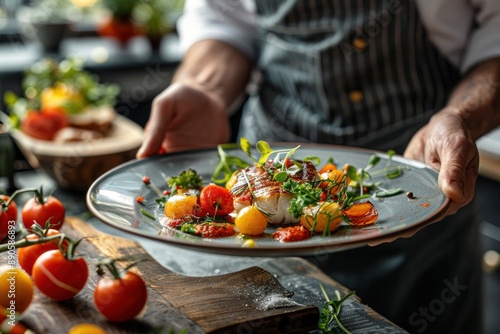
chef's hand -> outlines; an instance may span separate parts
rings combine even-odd
[[[188,85],[181,83],[173,83],[154,99],[150,117],[146,125],[143,143],[137,154],[137,159],[155,155],[161,152],[168,152],[213,147],[228,140],[229,132],[229,124],[224,103],[219,97],[202,86]]]
[[[418,131],[412,139],[404,152],[404,156],[421,161],[439,170],[438,185],[445,196],[451,199],[451,205],[446,214],[454,214],[457,210],[470,202],[474,196],[476,182],[478,174],[479,162],[479,154],[473,137],[464,119],[458,116],[454,107],[447,107],[432,117],[428,124]]]

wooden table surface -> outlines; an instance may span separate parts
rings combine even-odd
[[[66,333],[73,325],[83,322],[95,323],[106,329],[107,333],[155,333],[176,334],[185,329],[190,333],[285,333],[294,331],[278,329],[272,322],[280,319],[288,313],[297,315],[296,319],[314,322],[325,302],[320,286],[324,287],[329,296],[335,298],[337,290],[342,296],[350,291],[304,259],[296,257],[258,257],[254,258],[207,254],[184,249],[127,234],[111,227],[90,216],[84,202],[85,194],[70,192],[57,188],[53,182],[45,176],[35,171],[16,174],[18,188],[42,184],[46,192],[50,191],[64,203],[69,217],[63,231],[74,237],[93,235],[82,242],[80,251],[86,255],[90,267],[95,259],[105,256],[122,254],[131,249],[143,252],[153,259],[146,265],[139,265],[137,269],[144,277],[148,285],[148,302],[145,309],[135,320],[121,324],[109,323],[98,313],[93,305],[92,294],[99,277],[91,267],[87,286],[73,299],[63,302],[52,301],[36,291],[34,300],[21,321],[36,333]],[[169,277],[187,277],[195,283],[197,278],[212,280],[210,285],[202,285],[199,294],[210,294],[211,285],[225,275],[241,272],[257,281],[272,281],[276,284],[275,288],[290,292],[290,305],[295,304],[292,308],[268,309],[265,314],[267,322],[262,319],[245,320],[245,313],[257,314],[254,309],[249,312],[240,312],[228,322],[233,325],[230,330],[216,329],[218,319],[204,319],[203,313],[193,315],[190,308],[183,305],[185,298],[182,292],[171,293],[160,285],[168,285]],[[340,316],[343,325],[352,333],[407,333],[366,305],[355,294],[344,302]],[[309,325],[308,333],[321,333],[316,328]],[[256,291],[254,300],[259,296],[265,299],[266,295]],[[0,262],[5,261],[7,254],[1,253]]]
[[[219,269],[210,270],[204,275],[191,275],[177,274],[155,261],[147,261],[136,268],[148,283],[148,302],[145,309],[135,320],[120,324],[108,322],[96,311],[92,301],[93,290],[100,277],[90,268],[90,277],[85,288],[71,300],[60,302],[51,301],[36,290],[34,300],[22,318],[22,323],[37,333],[66,333],[73,325],[84,322],[97,324],[110,333],[179,333],[183,330],[192,333],[320,333],[315,328],[320,309],[326,303],[320,290],[320,283],[334,299],[336,290],[343,296],[350,290],[332,279],[308,262],[300,258],[245,258],[232,264],[228,261],[219,262],[214,254],[213,265]],[[129,252],[149,254],[138,242],[105,234],[97,230],[89,223],[78,218],[70,217],[62,230],[72,238],[89,237],[80,246],[90,267],[94,261],[105,256],[123,255]],[[406,333],[364,304],[355,296],[351,296],[343,305],[340,318],[345,327],[353,333]],[[289,299],[286,303],[271,304],[265,309],[257,309],[245,302],[246,312],[236,312],[242,295],[250,301],[267,300],[276,290],[286,291]],[[246,293],[229,301],[230,306],[217,313],[224,316],[214,316],[213,311],[227,303],[223,294],[213,292],[225,285],[238,287],[232,290],[247,289]],[[165,248],[164,257],[171,257],[181,271],[187,271],[182,267],[196,262],[196,252],[189,253],[190,261],[182,261],[182,251],[172,255],[171,249]],[[207,254],[199,257],[206,263],[198,267],[207,269]],[[192,280],[182,288],[171,288],[183,283],[187,279]],[[203,304],[207,312],[200,311],[199,304]],[[156,244],[152,249],[162,249],[163,245]],[[4,262],[8,254],[2,253],[0,257]],[[217,297],[199,298],[204,295]],[[236,293],[227,289],[229,295]],[[282,326],[290,322],[291,327]],[[308,331],[300,330],[302,325]],[[186,290],[185,286],[194,286]],[[271,289],[268,283],[272,281]]]

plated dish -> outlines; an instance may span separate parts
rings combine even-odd
[[[267,226],[263,237],[254,237],[255,247],[242,247],[245,238],[237,237],[206,239],[163,227],[165,216],[163,209],[158,207],[156,200],[166,187],[167,179],[189,169],[196,170],[202,177],[205,184],[211,183],[211,174],[219,161],[216,149],[168,154],[141,160],[135,160],[121,165],[103,175],[94,182],[87,193],[87,204],[91,212],[104,223],[126,232],[180,247],[212,253],[248,256],[289,256],[308,255],[341,250],[376,243],[380,241],[410,234],[414,231],[441,218],[450,203],[437,187],[437,172],[425,164],[398,156],[392,156],[392,164],[405,167],[401,176],[390,180],[382,173],[376,176],[373,181],[378,181],[403,190],[396,195],[388,197],[369,197],[371,201],[378,211],[377,223],[368,226],[340,228],[329,236],[315,235],[307,240],[283,243],[269,237],[279,227]],[[363,168],[375,153],[381,161],[373,171],[383,167],[390,157],[385,153],[344,146],[302,144],[295,154],[296,159],[314,156],[320,158],[323,164],[332,157],[339,166],[346,163]],[[248,158],[240,149],[228,150],[231,155]],[[294,144],[272,143],[273,148],[292,148]],[[149,177],[150,184],[144,184],[143,176]],[[143,196],[140,204],[137,200],[137,196]]]

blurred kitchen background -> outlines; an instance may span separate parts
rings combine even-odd
[[[21,96],[23,74],[26,69],[38,60],[47,56],[63,59],[69,57],[78,57],[84,60],[85,69],[99,76],[101,82],[118,84],[121,89],[116,105],[116,111],[144,127],[148,118],[152,99],[168,85],[180,59],[175,23],[182,11],[184,0],[46,0],[38,1],[16,0],[0,0],[0,97],[8,90]],[[485,293],[485,334],[500,333],[500,318],[498,312],[500,305],[500,208],[497,202],[500,194],[500,130],[493,132],[479,141],[481,156],[481,168],[477,192],[477,197],[481,208],[483,225],[484,257],[483,261]],[[12,173],[31,169],[19,150],[14,147],[12,166],[5,166],[5,156],[0,167],[0,191],[6,191],[11,184]],[[6,111],[5,104],[2,97],[0,110]],[[8,137],[2,135],[1,142],[9,141]],[[238,116],[232,120],[237,125]]]

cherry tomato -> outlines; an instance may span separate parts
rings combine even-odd
[[[236,216],[235,220],[235,224],[239,231],[243,234],[253,236],[257,236],[262,234],[266,228],[268,223],[267,217],[254,205],[245,207],[240,210]]]
[[[169,197],[165,205],[164,212],[167,217],[173,219],[180,219],[186,216],[191,214],[195,211],[197,203],[197,196],[193,195],[175,195],[170,197]]]
[[[200,205],[203,211],[207,213],[211,216],[215,215],[220,216],[226,215],[234,211],[233,198],[232,194],[225,187],[219,186],[215,184],[210,184],[203,188],[200,194]]]
[[[65,214],[65,209],[62,203],[58,199],[53,196],[50,196],[44,199],[42,204],[38,196],[28,200],[23,206],[21,213],[21,217],[24,225],[31,232],[31,227],[35,222],[44,227],[50,218],[50,229],[60,230],[64,222]]]
[[[21,120],[20,129],[28,135],[34,138],[44,140],[52,140],[57,132],[63,128],[68,126],[69,124],[67,117],[63,111],[58,109],[46,109],[48,110],[39,111],[31,110],[26,113],[25,117]]]
[[[89,274],[86,261],[81,256],[74,259],[67,259],[60,250],[51,250],[42,254],[34,263],[32,273],[33,280],[37,288],[48,297],[54,300],[58,301],[70,299],[81,291],[86,284]]]
[[[1,241],[7,237],[9,229],[9,221],[8,216],[6,212],[0,212],[0,241]]]
[[[17,206],[13,201],[6,207],[3,205],[9,200],[9,196],[4,195],[0,195],[0,202],[2,205],[0,208],[0,242],[7,237],[9,230],[9,224],[14,224],[17,219]]]
[[[145,283],[139,275],[131,271],[128,271],[118,278],[103,277],[97,284],[94,293],[94,302],[99,312],[106,318],[111,321],[120,322],[124,322],[132,319],[139,314],[146,304],[147,298],[147,288]]]
[[[104,329],[97,325],[88,323],[80,323],[82,324],[78,324],[71,327],[67,334],[106,334],[106,332]]]
[[[9,312],[20,313],[24,312],[30,306],[34,292],[33,282],[31,278],[23,269],[9,266],[10,265],[2,265],[0,268],[0,306],[4,308]]]
[[[17,219],[18,211],[17,206],[14,201],[11,201],[8,206],[5,212],[6,212],[9,220],[16,221]],[[0,200],[3,200],[5,204],[8,201],[10,197],[6,195],[0,195]]]
[[[55,239],[57,240],[47,242],[45,243],[32,245],[27,247],[23,247],[19,248],[17,252],[18,260],[20,267],[26,271],[30,275],[32,275],[33,266],[38,257],[44,253],[51,250],[57,250],[58,248],[59,239]],[[45,235],[48,237],[60,234],[60,232],[54,229],[47,230]],[[27,240],[32,241],[38,240],[40,238],[35,234],[31,234],[26,237]]]
[[[304,208],[304,214],[301,216],[300,221],[301,225],[305,227],[309,231],[313,230],[316,232],[323,232],[327,230],[331,232],[335,231],[339,226],[342,220],[342,213],[340,209],[340,205],[336,202],[326,202],[322,203],[315,205]]]

